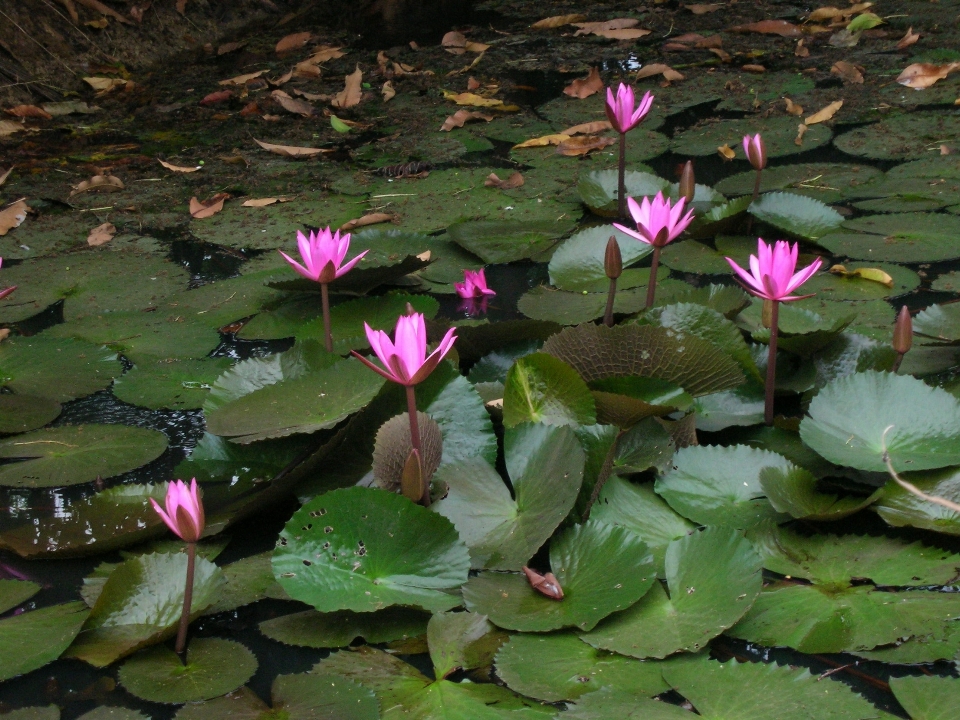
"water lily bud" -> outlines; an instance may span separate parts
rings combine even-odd
[[[907,307],[904,305],[898,315],[895,325],[892,344],[894,349],[898,354],[902,355],[908,352],[912,345],[912,319]]]
[[[611,235],[606,246],[604,264],[605,273],[608,278],[613,280],[619,278],[622,273],[622,255],[617,241],[615,236]]]
[[[401,491],[403,495],[414,502],[419,502],[423,496],[423,478],[422,467],[419,453],[416,449],[412,449],[405,463],[401,477]]]
[[[687,204],[693,201],[695,194],[695,179],[693,161],[688,161],[684,164],[679,183],[679,195],[686,200]]]
[[[759,133],[752,137],[748,135],[743,137],[743,144],[745,153],[753,168],[758,171],[764,169],[767,163],[767,158],[765,144]]]

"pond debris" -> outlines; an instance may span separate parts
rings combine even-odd
[[[554,600],[563,600],[564,596],[563,590],[558,580],[552,572],[548,572],[543,575],[524,565],[522,569],[531,587],[542,595]]]

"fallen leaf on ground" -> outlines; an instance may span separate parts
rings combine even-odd
[[[242,204],[243,207],[263,207],[278,203],[283,203],[291,201],[294,198],[280,197],[270,197],[268,198],[255,198],[246,200]]]
[[[578,78],[573,80],[571,84],[563,89],[564,94],[581,99],[588,97],[603,89],[604,85],[597,68],[593,67],[585,78]]]
[[[89,246],[101,246],[112,240],[117,231],[116,227],[112,224],[107,222],[91,230],[88,236],[87,241]]]
[[[441,41],[441,46],[449,53],[458,55],[467,52],[481,53],[490,48],[489,45],[468,40],[462,33],[456,31],[452,31],[445,34]]]
[[[245,74],[233,77],[225,80],[219,81],[219,85],[245,85],[250,80],[258,78],[268,72],[268,70],[261,70],[259,71]]]
[[[125,86],[128,81],[118,78],[96,77],[84,77],[83,80],[101,95],[109,92],[119,86]]]
[[[683,80],[685,76],[665,64],[659,63],[654,63],[645,66],[638,70],[636,77],[637,80],[658,75],[662,75],[668,82]]]
[[[808,126],[830,120],[843,105],[843,100],[839,100],[832,103],[805,119],[805,124]]]
[[[466,122],[473,120],[482,120],[488,122],[494,120],[493,116],[481,113],[464,110],[459,110],[451,116],[447,117],[440,129],[442,131],[449,132],[453,129],[463,127]]]
[[[852,32],[845,28],[830,36],[828,42],[831,46],[844,48],[847,47],[853,47],[858,44],[860,37],[860,33]]]
[[[579,124],[562,131],[562,134],[573,137],[571,136],[582,134],[594,134],[612,129],[611,123],[607,120],[599,120],[590,122]]]
[[[715,12],[725,7],[723,4],[693,4],[689,5],[684,5],[684,7],[695,15],[700,15]]]
[[[884,22],[880,17],[873,13],[866,12],[859,15],[848,24],[847,30],[852,33],[859,33],[876,27]]]
[[[65,101],[63,102],[57,102],[45,103],[41,106],[43,110],[55,117],[73,114],[89,114],[97,112],[101,109],[96,106],[91,106],[84,101]]]
[[[201,202],[195,197],[191,198],[189,208],[191,216],[195,219],[203,219],[208,218],[220,212],[223,209],[224,201],[230,197],[227,193],[219,193],[208,200]]]
[[[217,55],[220,56],[233,52],[245,46],[247,42],[228,42],[220,45],[217,49]]]
[[[320,69],[316,64],[305,61],[296,64],[292,70],[292,74],[297,77],[304,78],[317,78],[321,77],[322,73]]]
[[[764,66],[756,64],[744,64],[741,69],[746,72],[757,74],[761,74],[766,72],[766,68]]]
[[[200,170],[203,166],[180,166],[172,164],[162,160],[158,159],[158,162],[164,167],[174,172],[187,173],[192,173]]]
[[[362,93],[362,72],[357,65],[354,72],[349,75],[345,76],[345,86],[344,90],[336,94],[331,103],[334,107],[343,108],[348,108],[359,104]]]
[[[858,67],[846,61],[840,60],[835,63],[831,68],[831,73],[839,76],[845,83],[862,84],[864,83],[863,75]]]
[[[649,35],[652,31],[634,27],[639,23],[639,20],[630,18],[622,18],[607,21],[582,23],[573,23],[578,29],[573,36],[592,34],[610,39],[621,40],[637,39]]]
[[[585,20],[587,16],[580,14],[568,14],[545,18],[535,23],[530,27],[533,29],[554,29],[566,25],[581,22]]]
[[[339,227],[339,231],[350,231],[360,227],[387,222],[392,222],[396,218],[393,214],[379,212],[365,215],[359,218],[348,221]]]
[[[26,218],[29,211],[29,207],[24,199],[20,199],[7,207],[0,212],[0,236],[4,236],[11,230],[20,226]]]
[[[129,25],[132,24],[130,20],[112,9],[98,0],[78,0],[79,3],[105,16],[108,16],[121,23]]]
[[[945,79],[952,71],[960,67],[960,61],[943,65],[939,65],[928,63],[913,63],[903,70],[897,78],[897,82],[905,86],[917,89],[923,89],[931,86],[941,79]]]
[[[607,137],[589,136],[584,135],[571,138],[561,141],[557,146],[556,153],[565,156],[581,156],[593,151],[598,150],[611,145],[616,142],[614,138]]]
[[[518,149],[536,147],[542,147],[554,145],[558,145],[562,142],[570,139],[570,136],[565,134],[554,134],[543,136],[530,139],[515,145],[511,149]]]
[[[313,35],[309,32],[300,32],[287,35],[279,40],[275,48],[275,53],[282,54],[300,48],[307,44]]]
[[[284,109],[291,113],[305,117],[309,117],[315,114],[316,110],[310,103],[290,97],[287,93],[281,90],[275,90],[271,93],[271,97]]]
[[[0,187],[4,184],[12,172],[15,166],[11,166],[10,168],[0,174]]]
[[[3,110],[4,112],[12,116],[23,118],[38,118],[48,120],[52,119],[52,115],[40,108],[33,105],[20,105]]]
[[[262,148],[268,151],[281,155],[294,158],[308,157],[323,153],[329,153],[334,151],[331,149],[323,149],[307,147],[281,145],[268,143],[255,139],[253,140]]]
[[[144,4],[132,6],[129,12],[130,16],[139,24],[142,24],[145,13],[150,9],[152,2],[149,1]]]
[[[878,283],[892,288],[894,284],[893,278],[884,271],[878,268],[859,268],[849,272],[843,265],[837,264],[829,268],[829,273],[845,278],[860,278]]]
[[[187,0],[177,0],[175,6],[176,9],[179,14],[184,15],[186,6]]]
[[[721,48],[716,47],[712,47],[708,50],[715,54],[723,62],[731,62],[732,56]]]
[[[899,41],[896,46],[896,50],[902,50],[916,43],[920,37],[920,33],[914,33],[912,27],[910,27],[904,36]]]
[[[726,160],[733,160],[735,157],[735,151],[727,144],[720,146],[717,149],[719,155]]]
[[[75,186],[70,194],[71,197],[84,192],[115,192],[124,189],[124,183],[118,178],[111,175],[96,175],[87,180],[81,182]]]
[[[495,173],[491,173],[485,180],[483,184],[487,187],[493,187],[504,190],[509,189],[513,189],[524,185],[525,180],[520,172],[515,171],[505,180],[500,179]]]
[[[279,87],[285,84],[291,80],[294,74],[294,70],[292,69],[275,79],[267,78],[268,84],[275,87]]]
[[[941,156],[950,155],[954,153],[954,149],[947,145],[941,144],[939,149]]]
[[[803,34],[801,30],[798,26],[783,20],[764,20],[758,22],[736,26],[729,29],[734,32],[753,32],[765,34],[774,34],[786,37],[799,37]]]
[[[474,78],[475,77],[469,76],[467,84],[467,91],[476,91],[481,87],[481,83]]]
[[[804,22],[808,23],[813,22],[821,22],[825,20],[830,20],[842,17],[842,11],[838,8],[831,6],[814,9],[807,17]]]
[[[784,98],[785,103],[786,107],[786,111],[791,115],[795,116],[799,116],[803,114],[803,108],[800,104],[794,103],[790,98]]]
[[[20,123],[7,120],[0,120],[0,137],[7,136],[20,131],[22,131],[26,128]]]
[[[233,92],[230,90],[220,90],[206,95],[198,104],[202,106],[208,106],[229,100],[233,96]]]
[[[392,81],[386,81],[383,85],[381,91],[384,103],[392,99],[396,95],[396,91],[392,85]]]
[[[516,106],[508,106],[504,105],[503,101],[495,98],[486,98],[476,94],[467,92],[463,93],[454,93],[447,91],[443,91],[445,99],[452,100],[459,105],[496,108],[500,110],[512,109]]]
[[[798,134],[794,141],[795,145],[799,147],[802,146],[803,138],[807,131],[809,127],[805,124],[802,123],[798,125]]]
[[[109,25],[109,19],[106,17],[102,17],[99,19],[85,22],[84,25],[96,29],[106,29]]]
[[[809,57],[811,51],[804,44],[804,40],[800,39],[795,47],[794,56],[804,58]]]

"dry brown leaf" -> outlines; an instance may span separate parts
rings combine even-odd
[[[388,213],[377,212],[368,214],[356,219],[351,220],[343,224],[339,229],[341,231],[350,231],[360,227],[387,222],[393,222],[396,216]]]
[[[245,46],[247,42],[230,42],[220,45],[217,49],[217,55],[220,56],[233,52]]]
[[[175,6],[176,9],[179,14],[184,15],[186,6],[187,0],[177,0]]]
[[[805,22],[821,22],[825,20],[830,20],[842,17],[842,11],[835,7],[829,6],[816,9],[809,14],[805,20]]]
[[[863,84],[864,80],[861,69],[851,63],[841,60],[835,63],[831,68],[831,73],[837,75],[846,83]]]
[[[203,166],[195,166],[191,167],[185,166],[180,166],[169,163],[159,159],[158,162],[164,167],[172,171],[182,173],[192,173],[201,170]]]
[[[333,149],[323,149],[307,147],[279,145],[270,143],[263,142],[254,138],[254,141],[262,148],[268,151],[281,155],[293,158],[309,157],[320,154],[333,152]]]
[[[271,93],[271,97],[284,109],[291,113],[306,117],[314,116],[316,109],[308,102],[290,97],[287,93],[281,90],[275,90]]]
[[[201,203],[196,197],[191,198],[189,208],[192,218],[197,219],[203,219],[211,217],[219,212],[223,209],[224,201],[230,197],[227,193],[220,193]]]
[[[130,8],[129,14],[138,24],[142,24],[145,13],[150,9],[153,2],[149,1],[141,5],[135,5]]]
[[[460,32],[452,31],[445,34],[441,41],[441,45],[448,53],[459,55],[466,52],[481,53],[488,49],[491,46],[481,43],[470,41]]]
[[[525,180],[520,172],[515,171],[505,180],[500,179],[495,173],[491,173],[485,180],[483,184],[487,187],[494,187],[502,190],[518,188],[524,185]]]
[[[96,106],[90,106],[84,101],[66,101],[62,102],[57,102],[45,103],[41,106],[44,111],[55,117],[73,114],[93,114],[101,109]]]
[[[27,118],[38,118],[48,120],[52,119],[53,116],[37,106],[31,105],[18,105],[4,110],[4,112],[14,117]]]
[[[447,118],[440,129],[441,131],[450,132],[452,129],[462,127],[467,122],[473,120],[483,120],[487,122],[493,121],[494,117],[480,112],[475,112],[464,110],[459,110]]]
[[[515,145],[512,149],[518,149],[534,147],[543,147],[553,145],[558,145],[562,142],[570,139],[570,135],[560,134],[549,135],[533,138]]]
[[[130,20],[112,9],[98,0],[76,0],[80,4],[102,14],[103,15],[108,16],[121,23],[129,25],[133,24]]]
[[[643,67],[637,72],[636,77],[637,80],[658,75],[662,75],[668,82],[683,80],[684,76],[677,71],[662,63],[653,63]]]
[[[12,172],[15,166],[11,166],[10,168],[0,174],[0,187],[4,184]]]
[[[581,99],[588,97],[598,92],[604,88],[604,84],[599,74],[598,68],[593,67],[585,78],[577,78],[568,86],[563,89],[564,94]]]
[[[795,56],[803,58],[809,57],[811,51],[804,44],[804,40],[802,39],[798,41],[798,42],[794,52]]]
[[[896,50],[902,50],[913,45],[920,39],[920,33],[914,33],[912,27],[910,27],[904,36],[899,41],[896,46]]]
[[[91,230],[88,236],[87,241],[89,246],[100,246],[105,244],[112,240],[117,231],[116,227],[112,224],[107,222]]]
[[[65,8],[69,14],[72,20],[75,24],[79,24],[79,16],[75,7],[72,0],[60,0],[60,2]]]
[[[85,22],[84,25],[96,29],[106,29],[109,25],[109,19],[106,17],[102,17],[97,20],[93,20]]]
[[[566,25],[581,22],[585,20],[587,16],[580,14],[569,14],[565,15],[553,16],[540,20],[531,26],[532,29],[554,29]]]
[[[83,80],[101,95],[109,92],[119,86],[128,84],[126,80],[116,78],[98,77],[84,77]]]
[[[233,91],[229,90],[220,90],[206,95],[198,104],[202,106],[208,106],[229,100],[233,95]]]
[[[706,49],[719,48],[722,46],[722,38],[718,33],[710,36],[700,38],[694,42],[696,48]]]
[[[71,197],[84,192],[115,192],[124,189],[124,183],[118,178],[111,175],[96,175],[87,180],[81,182],[73,188],[70,194]]]
[[[272,197],[268,198],[250,199],[242,202],[242,207],[253,207],[257,208],[271,205],[277,203],[280,199],[276,197]]]
[[[0,343],[8,338],[11,333],[11,328],[4,328],[0,330]]]
[[[798,26],[783,20],[764,20],[758,22],[741,25],[730,28],[732,32],[751,32],[767,34],[774,34],[786,37],[799,37],[803,34],[801,30]]]
[[[294,70],[292,69],[280,76],[274,79],[267,78],[268,84],[274,87],[279,87],[285,84],[291,80],[294,74]]]
[[[304,61],[295,65],[292,71],[294,76],[302,78],[319,78],[322,74],[321,69],[315,64]]]
[[[735,159],[735,153],[733,149],[727,144],[717,147],[718,154],[727,161]]]
[[[766,68],[764,66],[757,64],[746,64],[741,67],[743,71],[752,73],[757,74],[761,74],[766,72]]]
[[[729,62],[732,60],[732,56],[721,48],[712,47],[708,50],[713,53],[723,62]]]
[[[279,40],[275,48],[276,53],[281,54],[289,52],[293,50],[301,48],[309,42],[312,36],[311,32],[300,32],[287,35]]]
[[[24,199],[20,199],[7,207],[0,212],[0,236],[4,236],[11,230],[20,226],[24,221],[30,210]]]
[[[562,131],[562,134],[570,136],[581,134],[594,134],[612,129],[611,123],[607,120],[600,120],[579,124]]]
[[[504,105],[503,101],[495,98],[486,98],[473,93],[453,93],[448,91],[444,91],[445,99],[452,100],[459,105],[496,108],[499,110],[513,110],[516,106],[508,106]]]
[[[786,107],[786,111],[791,115],[795,116],[799,116],[803,114],[803,108],[800,104],[794,103],[790,98],[784,98],[785,103]]]
[[[689,51],[692,49],[691,46],[682,43],[674,42],[668,42],[663,45],[661,49],[665,52],[682,51]]]
[[[794,141],[795,145],[802,146],[803,138],[808,129],[808,125],[802,123],[798,125],[798,134]]]
[[[607,38],[620,40],[635,39],[648,35],[652,31],[636,28],[640,20],[629,18],[620,18],[607,21],[580,23],[573,23],[578,29],[573,36],[593,34]]]
[[[571,138],[561,141],[557,146],[556,153],[565,156],[581,156],[593,151],[608,147],[616,142],[614,138],[599,136],[589,136],[585,135]]]
[[[923,89],[931,86],[940,80],[945,78],[954,70],[960,67],[960,61],[943,65],[938,65],[927,63],[918,63],[912,64],[905,68],[897,78],[897,83],[916,89]]]
[[[831,119],[843,105],[844,100],[839,100],[832,103],[805,119],[805,123],[807,126],[823,122]]]
[[[473,77],[469,76],[467,83],[467,91],[472,92],[477,90],[481,87],[481,83]]]
[[[296,95],[312,102],[318,101],[329,102],[334,96],[322,94],[310,93],[293,87],[292,92]]]
[[[7,120],[0,120],[0,137],[4,137],[20,131],[24,131],[25,126],[20,123]]]
[[[346,53],[342,51],[340,46],[330,46],[325,45],[314,48],[309,58],[305,61],[314,64],[319,64],[332,59],[337,59],[343,57]]]
[[[950,155],[954,153],[954,149],[946,144],[941,144],[939,149],[941,156]]]
[[[219,81],[219,85],[245,85],[250,80],[258,78],[268,72],[268,70],[262,70],[252,73],[250,73],[237,76],[225,80]]]
[[[355,106],[359,104],[362,94],[362,72],[357,65],[355,71],[349,75],[345,76],[345,86],[344,90],[336,94],[331,103],[334,107],[341,108],[347,108]]]
[[[609,39],[618,40],[632,40],[641,38],[652,33],[652,31],[638,28],[631,28],[627,29],[596,30],[593,34]]]
[[[396,95],[396,91],[392,85],[392,81],[386,81],[383,85],[381,91],[384,103],[392,99]]]
[[[684,5],[684,7],[695,15],[700,15],[715,12],[726,6],[722,4],[694,4],[690,5]]]

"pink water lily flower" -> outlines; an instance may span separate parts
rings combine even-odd
[[[635,97],[632,87],[621,82],[615,97],[611,88],[607,87],[607,95],[605,108],[607,116],[614,130],[622,134],[626,133],[636,127],[650,111],[654,98],[649,91],[645,93],[638,106],[634,109]]]
[[[767,163],[767,157],[764,141],[759,133],[752,137],[748,135],[744,136],[743,141],[743,145],[746,156],[754,169],[758,171],[764,169]]]
[[[152,497],[150,500],[154,508],[169,528],[187,543],[194,543],[199,540],[203,532],[205,524],[205,516],[202,502],[199,497],[196,479],[191,480],[189,489],[183,481],[178,480],[169,484],[165,500],[166,512]]]
[[[351,235],[347,233],[341,237],[339,231],[334,232],[328,227],[318,232],[310,232],[309,238],[301,232],[297,232],[299,252],[305,264],[303,266],[281,250],[280,253],[297,273],[308,279],[321,283],[329,283],[351,270],[368,251],[364,251],[345,264],[342,264],[349,249]]]
[[[772,246],[758,238],[758,254],[750,256],[750,273],[745,270],[729,257],[725,258],[739,278],[747,291],[759,297],[778,302],[787,302],[802,299],[810,295],[798,296],[790,294],[814,275],[822,264],[822,258],[818,258],[810,265],[799,272],[795,272],[798,258],[798,244],[791,244],[786,241],[778,241]]]
[[[452,347],[456,338],[454,334],[455,328],[449,329],[438,346],[428,357],[425,321],[422,314],[416,313],[398,317],[393,342],[386,332],[372,329],[368,324],[364,323],[365,332],[372,349],[384,366],[380,367],[353,350],[353,355],[373,370],[389,380],[408,387],[416,385],[426,379]]]
[[[459,297],[464,299],[487,296],[496,296],[495,292],[487,286],[484,268],[478,271],[464,270],[464,282],[460,283],[453,283]]]
[[[652,201],[646,196],[639,205],[633,198],[627,198],[629,211],[638,228],[634,231],[617,223],[613,225],[629,235],[645,243],[661,248],[680,235],[693,220],[693,210],[689,210],[684,216],[685,198],[679,199],[676,205],[672,205],[659,191]]]

